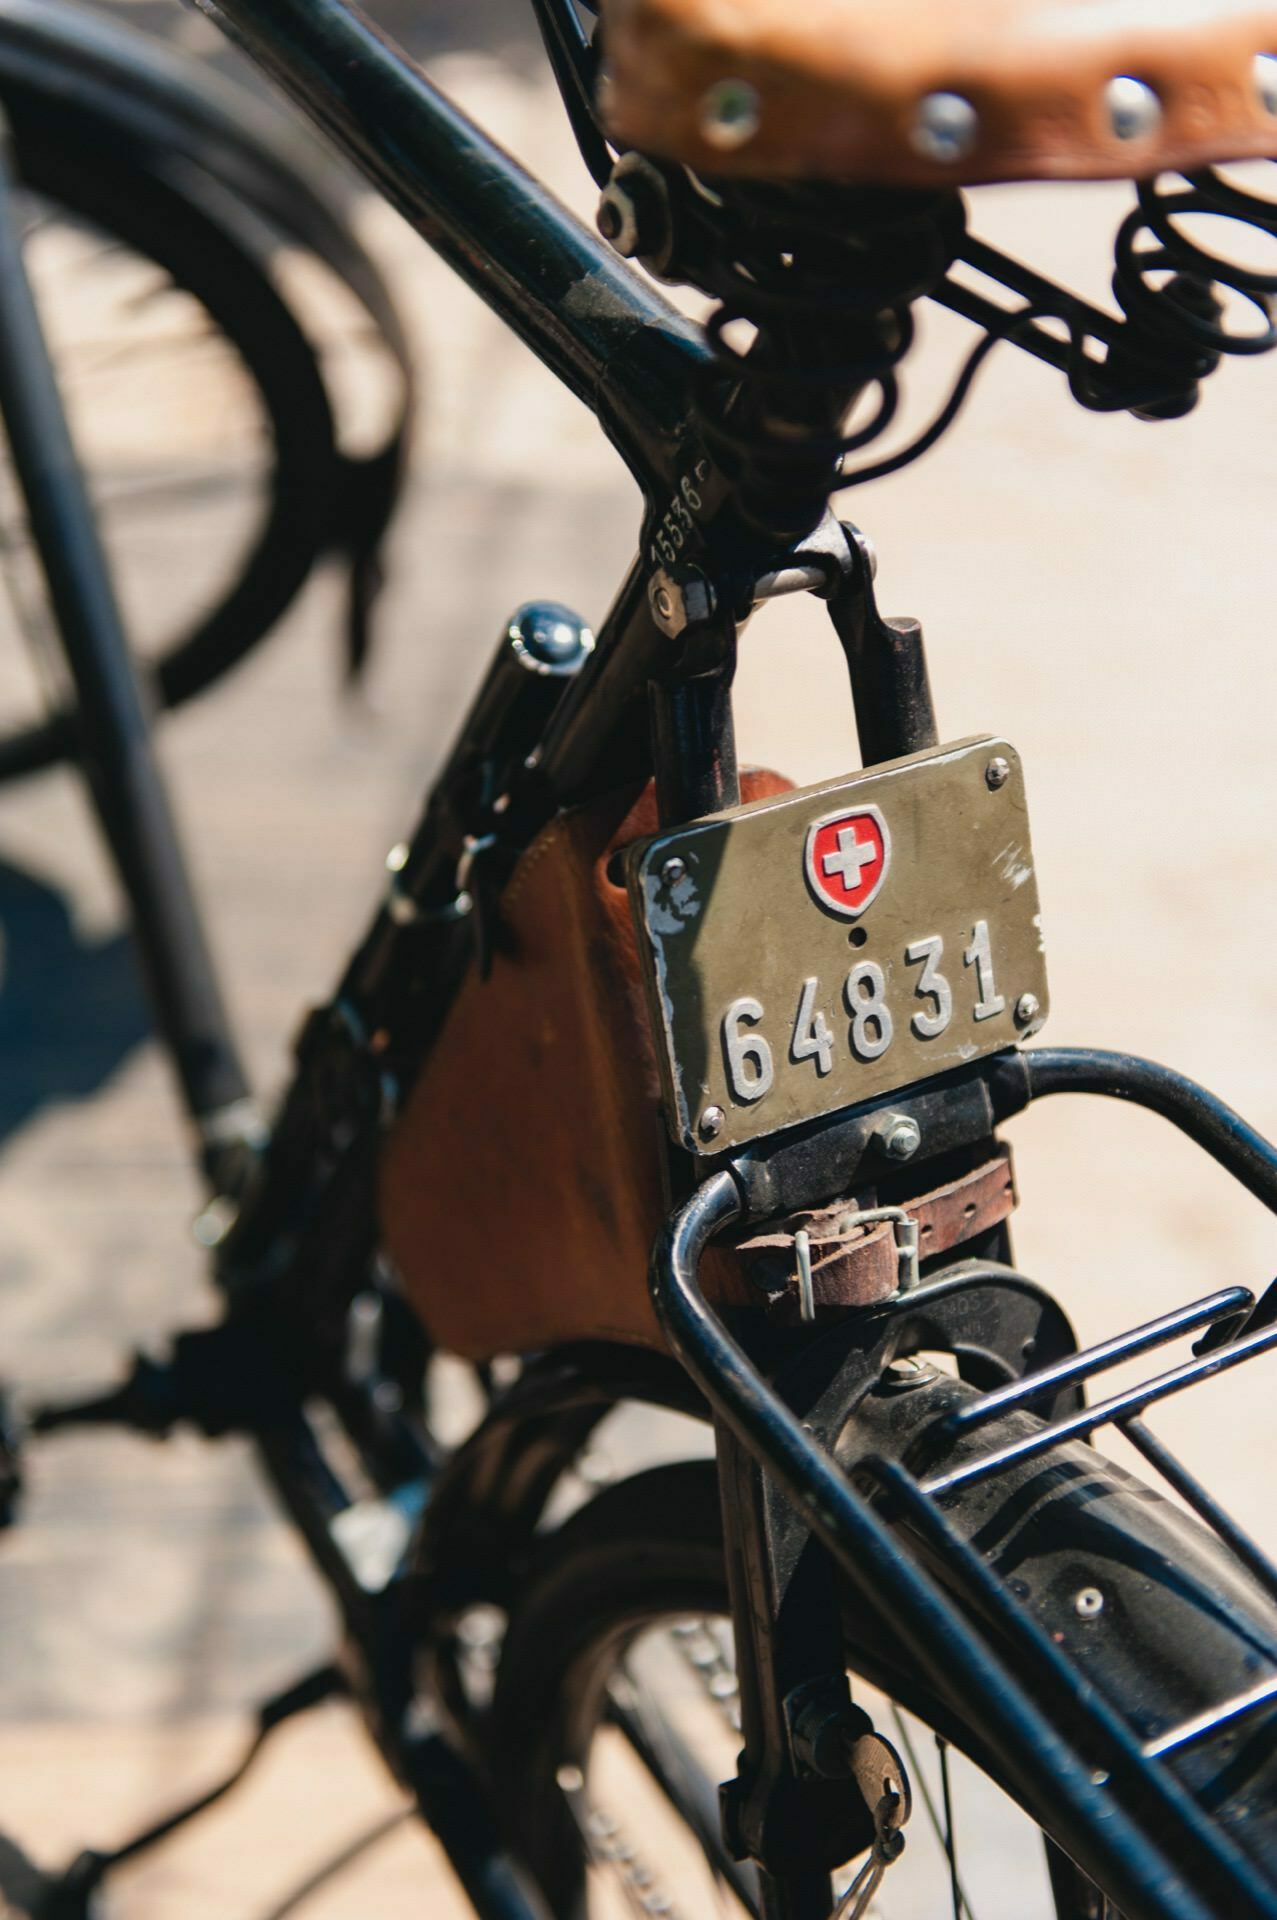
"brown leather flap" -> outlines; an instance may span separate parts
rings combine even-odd
[[[810,177],[924,186],[1009,179],[1142,177],[1160,170],[1277,153],[1277,7],[1248,0],[604,0],[606,76],[601,103],[612,133],[625,144],[682,161],[702,172],[776,178]]]
[[[665,1212],[658,1085],[627,895],[608,873],[611,850],[657,828],[651,788],[640,796],[612,796],[554,820],[523,855],[501,900],[501,936],[490,979],[468,978],[387,1142],[379,1181],[385,1246],[436,1343],[474,1359],[589,1337],[661,1344],[646,1285],[649,1251]],[[788,785],[773,774],[743,774],[744,797],[759,798]],[[712,1250],[706,1276],[716,1293],[732,1287],[732,1264]]]

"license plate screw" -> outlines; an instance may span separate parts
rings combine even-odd
[[[662,880],[666,886],[672,887],[683,877],[686,870],[683,860],[675,856],[666,860],[661,867],[660,871]]]
[[[891,1114],[880,1121],[875,1129],[875,1135],[882,1150],[889,1158],[902,1161],[914,1157],[921,1144],[921,1134],[917,1123],[907,1115]]]
[[[1019,1025],[1028,1025],[1040,1014],[1040,1003],[1036,995],[1028,992],[1019,997],[1014,1008],[1014,1018]]]
[[[726,1117],[723,1109],[716,1105],[711,1105],[704,1110],[699,1123],[698,1130],[701,1138],[708,1141],[717,1137],[723,1129]]]
[[[995,756],[988,763],[985,770],[985,781],[990,790],[997,791],[1005,785],[1010,777],[1011,770],[1009,762],[1002,756]]]

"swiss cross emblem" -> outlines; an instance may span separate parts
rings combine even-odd
[[[891,856],[890,833],[879,808],[867,806],[819,818],[808,830],[805,851],[805,868],[808,884],[820,905],[850,919],[861,915],[878,894],[886,878]]]

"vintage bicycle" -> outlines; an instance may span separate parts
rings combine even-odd
[[[97,1399],[32,1411],[33,1437],[79,1422],[246,1433],[342,1609],[344,1656],[263,1707],[259,1732],[347,1688],[484,1916],[582,1912],[611,1881],[643,1912],[664,1902],[601,1807],[597,1777],[618,1744],[639,1765],[729,1899],[766,1916],[850,1920],[911,1895],[917,1797],[940,1838],[950,1911],[972,1911],[950,1807],[949,1753],[965,1754],[1042,1832],[1047,1910],[1073,1918],[1274,1914],[1277,1571],[1144,1420],[1148,1408],[1277,1345],[1277,1294],[1228,1285],[1079,1352],[1063,1306],[1011,1264],[1012,1168],[998,1130],[1033,1101],[1061,1092],[1114,1095],[1163,1114],[1270,1207],[1277,1205],[1277,1151],[1204,1089],[1146,1060],[1035,1045],[1049,1003],[1021,760],[999,734],[941,742],[918,625],[879,615],[871,544],[829,501],[923,453],[954,420],[984,358],[1000,342],[1061,373],[1082,406],[1174,421],[1224,360],[1274,346],[1273,277],[1205,247],[1197,215],[1277,232],[1274,205],[1212,165],[1277,152],[1277,15],[1230,0],[1191,0],[1156,21],[1122,6],[813,4],[536,0],[537,16],[600,204],[595,239],[341,0],[208,0],[207,6],[598,416],[644,490],[641,553],[597,634],[552,603],[520,609],[414,831],[391,855],[385,901],[332,998],[302,1029],[293,1084],[263,1135],[214,999],[163,1004],[212,1194],[200,1221],[226,1312]],[[862,767],[808,789],[736,768],[730,693],[739,630],[754,610],[794,592],[824,600],[849,669]],[[1116,247],[1113,311],[1091,305],[973,237],[959,188],[1002,176],[1138,180]],[[874,460],[924,298],[974,323],[978,343],[938,419],[902,453]],[[603,1418],[630,1403],[708,1423],[714,1449],[624,1478],[563,1512],[563,1490]],[[100,764],[134,846],[174,850],[148,750],[140,730]],[[489,1398],[473,1434],[446,1450],[431,1430],[430,1352],[471,1360]],[[41,1894],[45,1913],[84,1912],[118,1860],[160,1840],[211,1795],[111,1855],[87,1854]],[[157,931],[142,884],[134,905],[173,981],[209,977],[195,922]],[[1087,1402],[1094,1379],[1191,1334],[1192,1356]],[[1135,1481],[1086,1442],[1115,1426],[1178,1499]],[[716,303],[707,328],[682,319],[651,278],[697,287]],[[942,1772],[929,1787],[900,1708],[939,1736]],[[716,1772],[705,1704],[727,1708],[732,1764]],[[92,656],[107,691],[129,686],[120,652]]]

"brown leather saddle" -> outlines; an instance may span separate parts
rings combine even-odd
[[[702,173],[777,179],[837,179],[913,187],[1033,179],[1123,178],[1277,153],[1277,7],[1248,0],[603,0],[605,65],[600,104],[612,134],[627,145],[685,163]]]

